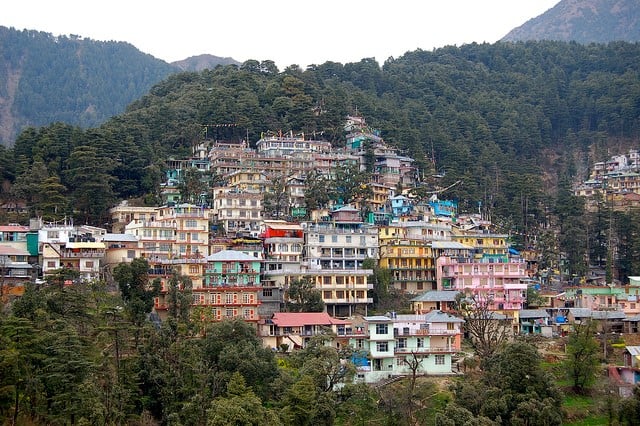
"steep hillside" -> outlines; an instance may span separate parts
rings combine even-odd
[[[204,55],[193,56],[180,61],[172,62],[171,64],[184,71],[194,71],[198,72],[207,69],[212,69],[219,65],[241,65],[241,63],[229,57],[220,57],[207,54],[202,54]]]
[[[505,36],[502,41],[552,40],[567,41],[575,41],[581,43],[604,43],[612,41],[622,41],[635,42],[640,41],[640,3],[636,0],[562,0],[556,6],[539,16],[514,29]]]
[[[124,111],[126,106],[143,95],[156,83],[180,69],[140,51],[128,43],[95,41],[74,36],[57,37],[43,32],[0,27],[0,145],[11,145],[19,132],[27,126],[40,126],[59,121],[85,127],[95,126]]]

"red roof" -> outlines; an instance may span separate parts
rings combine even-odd
[[[0,232],[21,232],[25,233],[30,231],[28,226],[16,225],[0,225]]]
[[[328,325],[346,324],[350,322],[341,320],[331,317],[327,312],[303,312],[299,313],[279,312],[273,314],[272,321],[274,324],[280,327],[299,327],[307,325]]]

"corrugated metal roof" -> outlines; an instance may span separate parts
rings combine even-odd
[[[289,223],[284,224],[276,223],[278,224],[274,223],[265,225],[269,228],[276,230],[301,230],[303,229],[301,225],[297,224],[287,224]]]
[[[28,226],[16,225],[0,225],[0,232],[26,232],[30,231]]]
[[[470,250],[474,248],[473,247],[465,245],[461,243],[453,241],[433,241],[431,244],[432,248],[439,249],[466,249]]]
[[[364,317],[364,320],[368,322],[390,322],[391,320],[391,318],[381,315],[377,315],[379,316],[368,316]]]
[[[640,346],[626,346],[625,349],[633,356],[640,356]]]
[[[429,322],[434,323],[432,322],[449,323],[463,323],[464,320],[448,313],[437,310],[433,310],[425,315],[425,322]]]
[[[620,311],[592,311],[591,314],[591,318],[596,319],[606,320],[617,319],[626,319],[626,316],[624,312]]]
[[[410,300],[413,302],[451,302],[455,301],[457,296],[460,292],[456,291],[446,290],[431,290],[433,291],[428,291]]]
[[[525,319],[536,318],[548,318],[550,317],[547,311],[546,310],[538,309],[526,309],[524,310],[520,310],[519,313],[519,318]]]
[[[331,317],[327,312],[315,312],[311,313],[307,312],[293,313],[279,312],[273,314],[272,321],[274,324],[280,327],[299,327],[307,325],[328,325],[346,324],[349,322]]]
[[[0,245],[0,255],[4,255],[9,256],[13,255],[16,256],[27,256],[30,254],[26,249],[22,249],[7,245],[2,244],[4,245]]]
[[[206,257],[207,261],[261,261],[257,257],[251,256],[239,251],[233,250],[223,250]]]
[[[139,240],[138,239],[135,235],[129,234],[111,233],[107,233],[109,234],[106,234],[102,237],[103,241],[112,242],[121,242],[125,241],[132,242],[136,242]]]

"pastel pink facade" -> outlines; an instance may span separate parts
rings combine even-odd
[[[441,256],[436,262],[438,289],[459,291],[473,297],[477,300],[488,303],[488,309],[495,311],[517,313],[523,306],[526,301],[527,284],[525,280],[528,278],[526,270],[527,265],[524,260],[512,260],[492,263],[476,259]]]

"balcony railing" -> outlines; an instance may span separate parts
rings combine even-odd
[[[395,354],[403,354],[418,353],[422,354],[437,353],[454,353],[459,350],[452,346],[446,347],[426,347],[422,348],[410,347],[403,347],[405,348],[397,347],[395,349]]]

